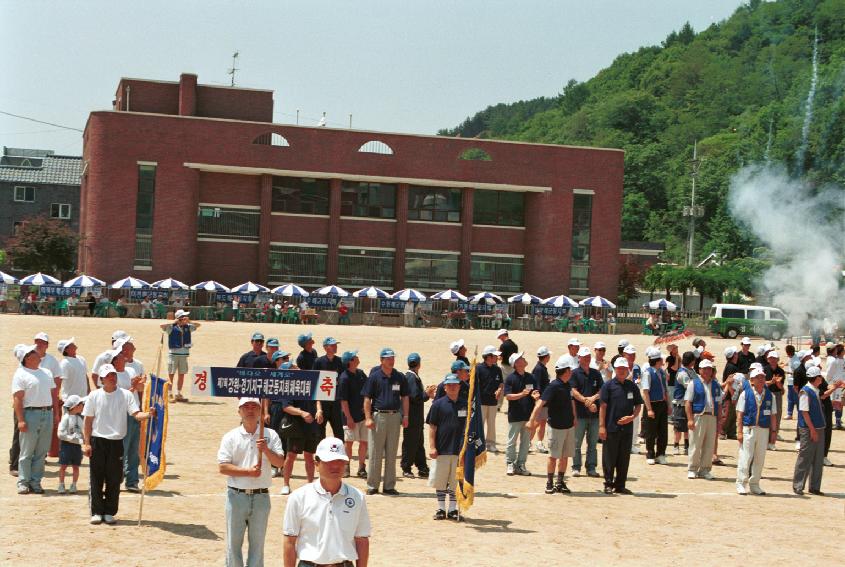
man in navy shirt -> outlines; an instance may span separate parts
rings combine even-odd
[[[497,362],[500,353],[493,345],[487,345],[482,352],[482,362],[476,365],[476,376],[480,392],[482,412],[485,432],[485,442],[487,450],[495,455],[499,452],[496,443],[496,417],[499,399],[503,396],[503,380],[502,371]]]
[[[285,448],[286,453],[283,473],[284,483],[281,492],[282,496],[290,494],[290,480],[294,464],[298,454],[303,453],[304,457],[306,476],[308,483],[313,482],[315,469],[314,456],[319,439],[320,431],[315,417],[316,413],[316,402],[309,400],[290,400],[284,399],[282,402],[284,414],[288,414],[279,428],[286,439]]]
[[[275,368],[276,366],[273,361],[273,354],[279,350],[280,346],[279,342],[277,338],[271,337],[265,342],[266,352],[252,359],[252,364],[250,365],[254,368]]]
[[[603,464],[605,483],[604,493],[633,494],[626,486],[633,436],[633,423],[640,412],[643,401],[638,386],[631,380],[627,380],[629,373],[629,364],[625,357],[619,357],[614,364],[614,378],[603,385],[600,391],[601,405],[599,419],[600,425],[599,436],[603,441]]]
[[[454,374],[449,374],[443,381],[446,395],[433,402],[426,420],[429,425],[429,455],[434,461],[433,473],[429,478],[429,486],[435,488],[439,506],[433,519],[440,520],[447,518],[460,521],[454,492],[457,485],[456,473],[459,455],[462,447],[467,415],[467,402],[459,397],[460,381]],[[446,511],[446,495],[450,498],[448,515]]]
[[[572,369],[570,356],[564,355],[559,358],[555,365],[555,371],[556,379],[550,382],[535,405],[528,425],[532,430],[536,427],[541,415],[541,410],[546,409],[546,416],[549,426],[549,454],[547,468],[547,475],[546,494],[561,493],[570,493],[564,479],[568,459],[574,451],[575,402],[571,394],[571,387],[569,383]],[[553,483],[555,470],[557,469],[557,482]]]
[[[359,368],[360,360],[356,351],[348,351],[343,353],[341,361],[345,368],[338,379],[338,398],[344,419],[344,438],[347,454],[352,455],[352,444],[358,442],[358,455],[359,467],[357,477],[367,479],[366,462],[368,447],[368,436],[364,418],[362,390],[366,381],[366,374]],[[350,474],[349,468],[351,465],[347,465],[347,478]]]
[[[587,440],[586,459],[586,470],[588,477],[600,477],[596,469],[598,464],[597,459],[597,449],[599,429],[599,393],[604,382],[600,372],[596,369],[591,367],[591,353],[588,347],[582,347],[577,353],[578,367],[573,370],[570,382],[573,397],[576,401],[577,422],[575,428],[575,449],[573,454],[572,477],[580,476],[581,464],[581,446],[586,435]]]
[[[455,360],[450,367],[450,372],[456,375],[461,382],[458,396],[467,401],[469,393],[469,374],[471,367],[466,363],[461,360]],[[445,391],[444,384],[442,381],[437,387],[434,397],[435,400],[445,396]]]
[[[254,359],[258,358],[266,354],[263,350],[265,338],[263,334],[259,332],[254,332],[251,338],[252,349],[241,356],[237,364],[237,367],[242,368],[252,368]]]
[[[551,353],[547,346],[540,346],[537,352],[538,360],[532,371],[533,376],[541,397],[546,387],[550,382],[549,373],[546,366],[550,359]],[[532,438],[534,438],[536,432],[536,443],[535,447],[538,453],[549,453],[543,443],[545,437],[546,423],[548,415],[545,407],[541,407],[540,412],[537,418],[538,429],[532,431]]]
[[[409,418],[409,403],[407,381],[403,375],[394,368],[395,360],[395,352],[390,348],[383,348],[380,353],[381,364],[372,370],[366,382],[363,390],[366,427],[370,430],[368,436],[370,447],[368,484],[367,495],[377,494],[382,480],[382,461],[384,461],[384,477],[383,494],[396,495],[396,457],[398,449],[400,428],[408,428]]]
[[[401,465],[404,478],[415,478],[412,471],[412,466],[416,466],[420,478],[428,478],[429,470],[425,452],[424,439],[424,410],[425,402],[432,398],[434,391],[434,385],[424,387],[419,374],[421,367],[421,356],[417,353],[412,353],[407,357],[408,371],[405,375],[407,381],[409,397],[409,424],[403,433]]]
[[[337,438],[343,438],[343,418],[340,405],[335,402],[329,401],[317,402],[317,417],[321,430],[321,439],[326,437],[326,423],[331,424],[333,436]],[[323,347],[326,354],[316,359],[311,370],[334,371],[339,376],[344,369],[341,358],[337,356],[337,352],[339,341],[332,337],[326,337],[323,342]]]
[[[531,373],[526,372],[527,362],[523,353],[517,352],[510,356],[509,365],[515,369],[505,380],[504,388],[505,398],[509,401],[507,413],[509,429],[506,450],[506,474],[510,476],[516,474],[524,476],[531,476],[525,465],[530,445],[530,436],[531,432],[526,426],[531,414],[534,403],[540,396]],[[517,437],[519,437],[519,447],[517,452]]]
[[[304,334],[300,334],[297,339],[298,345],[303,349],[296,358],[296,367],[303,370],[311,370],[318,356],[314,348],[315,343],[311,332]]]

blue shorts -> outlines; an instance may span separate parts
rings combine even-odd
[[[81,445],[71,443],[64,441],[60,441],[59,456],[59,465],[68,465],[77,466],[81,465],[82,459],[82,454]]]

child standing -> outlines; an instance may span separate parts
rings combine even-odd
[[[84,399],[72,393],[64,402],[64,413],[58,427],[58,436],[60,440],[59,459],[59,482],[57,492],[61,494],[75,494],[77,490],[77,484],[82,457],[83,427],[84,422],[81,414],[84,407]],[[72,482],[68,490],[65,486],[65,478],[67,466],[72,466]]]

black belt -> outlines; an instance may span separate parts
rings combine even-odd
[[[394,414],[399,413],[399,410],[382,410],[376,409],[375,412],[378,413]]]
[[[249,495],[254,494],[266,494],[270,491],[268,488],[242,489],[230,486],[228,488],[237,492],[247,494]]]
[[[52,410],[52,406],[47,405],[49,406],[31,406],[25,407],[25,410],[32,410],[47,411]]]
[[[319,564],[304,560],[300,560],[298,564],[299,567],[352,567],[352,561],[344,561],[335,563],[327,564]]]

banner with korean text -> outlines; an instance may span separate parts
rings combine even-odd
[[[220,367],[195,366],[192,370],[192,396],[197,397],[253,397],[272,400],[302,400],[331,401],[335,400],[338,376],[336,372],[330,371]]]

